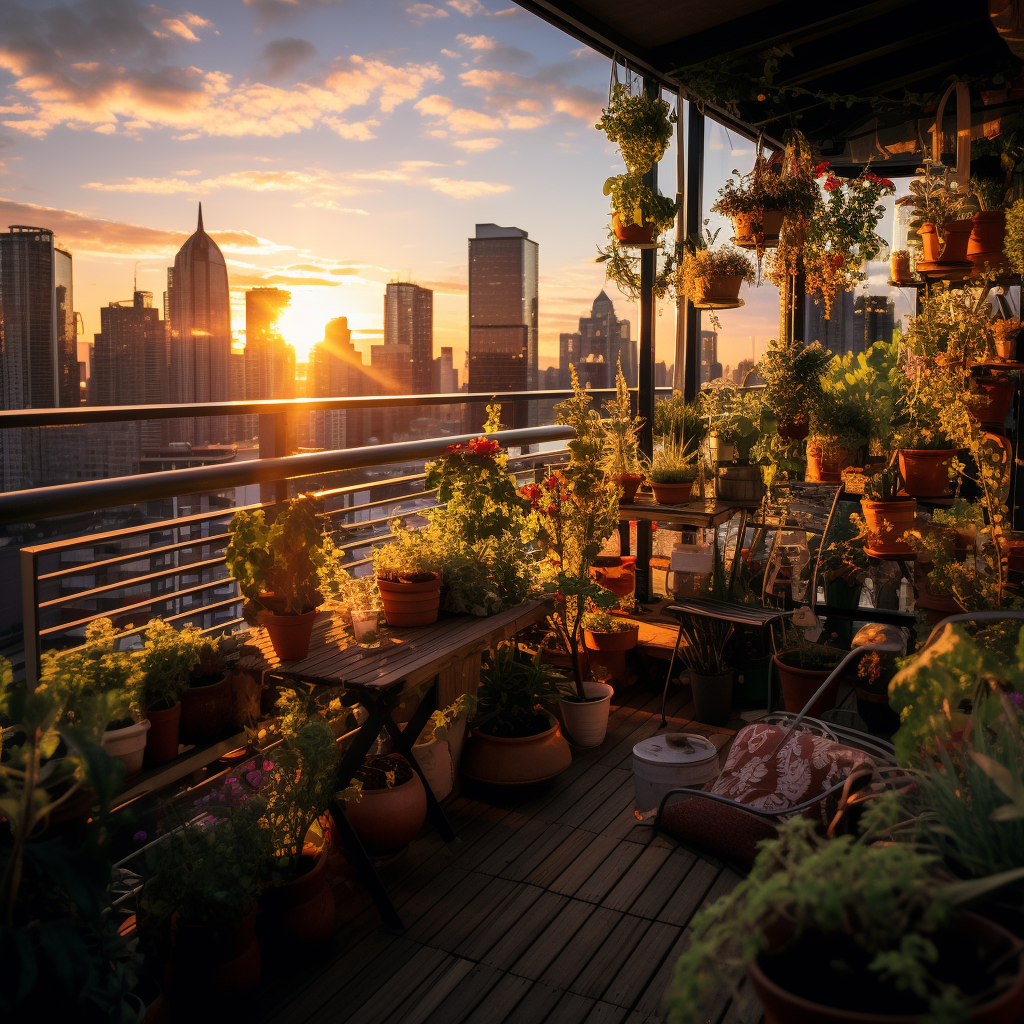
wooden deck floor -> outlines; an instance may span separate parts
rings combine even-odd
[[[570,769],[545,791],[522,794],[463,794],[447,810],[461,842],[450,851],[429,826],[400,860],[381,871],[407,928],[399,935],[384,928],[365,894],[354,882],[338,904],[343,923],[330,950],[297,968],[273,971],[259,997],[257,1019],[278,1024],[639,1024],[663,1020],[662,997],[676,961],[687,940],[686,926],[700,906],[728,891],[738,878],[658,838],[648,845],[649,831],[635,824],[631,746],[658,731],[658,697],[648,690],[613,708],[608,738],[600,748],[577,754]],[[755,1002],[722,998],[707,1007],[705,1021],[743,1024],[761,1018]],[[671,724],[677,729],[691,718],[692,706],[684,689],[670,703]]]

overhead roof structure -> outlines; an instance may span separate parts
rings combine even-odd
[[[970,87],[974,138],[998,133],[1003,118],[1017,119],[1024,100],[1024,79],[1020,79],[1023,32],[1011,0],[841,0],[825,5],[792,0],[560,0],[517,0],[520,5],[603,53],[621,58],[629,67],[701,102],[709,115],[745,134],[777,141],[788,128],[797,127],[836,163],[886,162],[886,168],[918,163],[939,99],[954,75]]]

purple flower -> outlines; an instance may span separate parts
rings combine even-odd
[[[1019,706],[1024,706],[1024,694],[1016,693],[1009,694],[1011,700]]]
[[[257,771],[253,771],[247,774],[246,779],[252,788],[257,791],[262,788],[263,782],[263,778],[261,773]]]
[[[147,832],[140,830],[133,835],[133,840],[140,843],[145,841],[148,837]]]

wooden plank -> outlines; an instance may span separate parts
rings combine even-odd
[[[633,1006],[646,989],[676,940],[682,934],[683,929],[658,922],[653,922],[637,943],[602,996],[606,1001],[628,1008]]]
[[[644,890],[656,875],[670,855],[671,851],[663,847],[650,846],[643,849],[629,869],[601,901],[601,905],[608,908],[625,912],[631,909]],[[653,918],[657,910],[652,913],[637,915]]]
[[[579,826],[582,830],[597,833],[607,833],[609,829],[614,829],[616,823],[623,815],[629,820],[632,827],[635,798],[635,787],[632,772],[622,772],[618,788],[605,800],[603,805],[594,810]]]
[[[476,897],[430,939],[432,945],[453,953],[483,922],[487,921],[496,910],[500,910],[506,901],[510,900],[525,887],[522,883],[516,883],[506,879],[472,873],[474,879],[481,877],[486,879],[486,883],[479,891]]]
[[[425,1019],[424,1024],[460,1024],[483,1003],[502,978],[501,972],[482,964],[476,964],[447,998]]]
[[[549,1019],[552,1023],[565,1024],[584,1024],[596,1004],[594,1000],[585,998],[574,993],[565,992],[559,1000]]]
[[[568,989],[595,955],[624,915],[598,907],[586,920],[584,924],[560,952],[552,947],[547,951],[550,961],[538,980],[555,988]]]
[[[435,972],[434,976],[407,999],[400,1012],[394,1019],[402,1024],[423,1024],[429,1016],[445,1003],[475,966],[472,961],[448,956],[442,970]]]
[[[538,938],[569,903],[569,899],[547,892],[543,892],[536,901],[524,912],[520,918],[480,960],[486,964],[507,971],[526,954]]]
[[[513,833],[504,835],[504,841],[495,847],[492,852],[477,865],[475,869],[485,873],[499,875],[505,874],[516,859],[536,844],[551,826],[531,818],[520,816],[521,824]]]
[[[526,881],[551,854],[574,830],[560,824],[540,822],[544,829],[534,842],[512,857],[507,866],[500,871],[499,875],[518,881]]]
[[[630,872],[634,863],[642,852],[642,847],[599,836],[598,839],[603,839],[613,844],[609,853],[572,896],[577,899],[601,904],[610,891]]]
[[[512,973],[539,981],[551,962],[553,956],[576,940],[596,909],[593,905],[569,900],[567,904],[511,969]]]
[[[539,1024],[550,1019],[553,1024],[558,1024],[552,1016],[552,1012],[562,997],[563,992],[541,984],[532,984],[526,995],[502,1024]]]
[[[548,888],[584,854],[594,838],[591,834],[570,829],[562,843],[551,852],[537,867],[528,874],[524,880],[543,888]]]
[[[749,980],[745,977],[741,983],[738,995],[734,996],[720,1024],[761,1024],[764,1018],[764,1011]]]
[[[628,1010],[607,1002],[600,1001],[595,1003],[590,1013],[582,1024],[622,1024],[628,1014]]]
[[[386,985],[381,987],[361,1008],[347,1018],[348,1024],[385,1024],[426,983],[438,975],[451,959],[440,950],[421,945],[410,957]]]
[[[618,841],[608,837],[577,831],[573,836],[574,843],[582,841],[583,845],[579,852],[567,865],[565,869],[548,887],[551,891],[572,897],[576,892],[616,851],[619,845]]]
[[[422,916],[406,930],[405,936],[412,941],[429,943],[458,915],[470,906],[487,884],[491,881],[491,877],[471,872],[462,872],[462,882],[447,891],[432,906],[429,913]]]
[[[523,1000],[533,985],[530,980],[513,975],[504,974],[485,999],[465,1021],[464,1024],[502,1024]],[[407,1024],[404,1020],[401,1024]]]
[[[510,883],[514,888],[499,904],[491,906],[485,919],[465,937],[454,951],[455,955],[465,957],[477,961],[482,961],[486,955],[523,917],[537,901],[545,891],[540,888],[519,883]]]
[[[601,767],[594,773],[596,777],[601,770],[605,770],[605,774],[581,797],[575,800],[557,819],[560,823],[578,827],[594,812],[604,806],[609,798],[626,782],[632,782],[631,774],[618,769]],[[586,780],[590,781],[589,773]]]
[[[698,860],[684,878],[675,892],[670,897],[657,916],[657,920],[682,927],[687,924],[719,878],[720,869],[706,861]]]
[[[572,991],[597,999],[603,999],[610,984],[631,952],[641,940],[653,923],[630,915],[622,915],[618,922],[601,947],[570,986]]]

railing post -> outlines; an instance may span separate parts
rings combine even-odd
[[[22,548],[21,553],[22,598],[26,685],[30,691],[35,689],[39,682],[41,665],[41,642],[39,634],[40,622],[38,595],[37,560],[35,552]]]
[[[702,206],[705,118],[694,103],[690,103],[688,110],[684,220],[685,234],[700,234],[702,225]],[[683,343],[684,356],[683,381],[684,398],[688,403],[696,397],[700,389],[700,352],[701,314],[688,299],[685,304]]]
[[[290,454],[288,450],[287,413],[259,414],[259,455],[260,459],[281,457]],[[271,483],[260,483],[260,500],[262,504],[280,503],[288,499],[288,480],[284,480]]]

